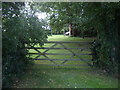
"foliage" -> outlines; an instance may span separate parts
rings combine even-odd
[[[45,12],[49,14],[50,18],[49,17],[50,21],[49,23],[52,28],[53,32],[57,33],[56,32],[60,33],[59,32],[64,30],[65,31],[67,30],[68,32],[68,28],[70,24],[72,25],[72,29],[73,33],[78,31],[80,33],[77,35],[82,36],[83,36],[82,32],[83,32],[85,36],[84,29],[85,29],[86,32],[87,32],[94,33],[95,31],[94,29],[94,32],[91,32],[91,31],[87,29],[81,27],[82,23],[82,21],[81,16],[83,11],[82,10],[82,3],[80,2],[75,3],[71,2],[61,2],[57,3],[59,2],[55,2],[53,3],[42,3],[38,4],[37,2],[38,7],[41,12]],[[68,27],[67,28],[67,29],[64,28]],[[90,35],[89,33],[87,34]],[[75,36],[74,34],[73,36]]]
[[[2,56],[3,60],[2,64],[3,66],[2,70],[3,72],[3,77],[2,75],[3,81],[3,88],[7,87],[11,87],[11,85],[13,81],[16,77],[21,76],[21,75],[27,68],[27,66],[29,66],[31,62],[29,57],[27,57],[28,50],[21,49],[25,47],[24,41],[39,41],[41,46],[42,46],[47,37],[44,31],[46,31],[42,28],[43,24],[43,23],[39,21],[37,17],[35,16],[34,11],[30,8],[25,8],[26,4],[21,2],[22,3],[16,2],[15,3],[9,2],[4,2],[3,4],[2,2],[3,22],[2,20],[3,25],[2,36],[2,41],[3,46],[2,50],[3,54]]]
[[[95,55],[93,59],[95,66],[104,69],[109,72],[117,72],[118,66],[120,63],[118,60],[118,56],[120,51],[119,42],[118,38],[119,38],[120,20],[119,21],[120,15],[120,3],[108,3],[110,2],[102,3],[86,3],[82,2],[76,3],[69,2],[65,3],[66,2],[61,2],[57,3],[41,3],[39,8],[42,12],[46,12],[50,14],[50,25],[51,25],[53,29],[62,30],[62,29],[64,26],[65,25],[72,24],[72,29],[78,29],[82,32],[78,32],[80,33],[80,35],[84,36],[84,33],[91,32],[89,35],[92,33],[95,33],[91,36],[95,36],[97,32],[97,38],[95,42],[95,43],[99,43],[94,45],[93,46],[93,53],[95,53]]]
[[[120,7],[119,3],[94,3],[90,4],[86,3],[84,9],[84,13],[83,17],[89,17],[89,20],[87,21],[91,21],[88,24],[94,27],[97,31],[97,38],[94,45],[93,49],[93,53],[95,53],[95,55],[93,59],[95,66],[99,67],[107,71],[107,72],[111,72],[113,73],[117,72],[118,68],[118,66],[120,63],[118,61],[118,47],[119,49],[118,45],[119,41],[118,40],[118,36],[119,26],[116,26],[120,23],[118,21],[118,17],[115,17],[119,15],[120,15]],[[116,11],[117,9],[117,13]],[[94,14],[94,18],[93,16]]]

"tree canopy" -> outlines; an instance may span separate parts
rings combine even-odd
[[[93,3],[79,2],[56,2],[52,3],[44,3],[36,4],[40,11],[43,12],[49,13],[50,17],[50,26],[54,29],[58,30],[62,30],[65,26],[71,24],[70,27],[74,32],[76,29],[80,31],[78,33],[83,35],[88,32],[89,32],[97,33],[97,37],[95,42],[93,44],[93,53],[96,55],[93,55],[93,61],[96,66],[106,70],[109,72],[116,72],[120,63],[118,61],[118,53],[120,52],[119,49],[119,39],[120,19],[119,21],[120,15],[120,3],[101,2],[99,3],[91,2]],[[93,36],[95,34],[91,35]]]

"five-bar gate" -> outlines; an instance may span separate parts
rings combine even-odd
[[[62,41],[49,41],[45,43],[54,44],[52,46],[48,47],[38,47],[30,46],[30,45],[25,48],[28,49],[33,49],[38,53],[32,53],[34,52],[28,54],[34,55],[38,55],[36,57],[31,60],[48,60],[55,64],[56,65],[62,65],[67,62],[70,61],[83,61],[87,63],[87,64],[91,64],[89,63],[87,62],[92,60],[90,59],[86,59],[81,57],[81,55],[93,55],[90,53],[76,53],[73,51],[71,50],[73,49],[80,50],[80,52],[88,50],[90,51],[90,47],[86,47],[82,48],[81,46],[81,48],[77,47],[71,48],[64,45],[65,44],[72,44],[70,43],[75,44],[80,44],[87,45],[91,45],[91,42],[80,42],[66,41],[68,42]],[[59,58],[54,59],[50,59],[47,55],[64,55],[62,56],[66,55],[70,55],[71,56],[69,59],[63,58],[65,59],[57,59]],[[52,49],[56,50],[60,49],[61,51],[63,49],[68,51],[71,53],[63,53],[65,52],[61,53],[48,53],[49,50],[53,50]],[[62,63],[58,64],[54,61],[56,60],[59,60],[64,61]],[[73,57],[75,56],[79,58],[78,59],[74,59]],[[41,48],[42,49],[46,50],[43,52],[41,52]],[[55,47],[58,45],[62,46],[60,47]],[[44,58],[41,58],[41,56],[44,56]],[[31,43],[33,42],[28,42]]]

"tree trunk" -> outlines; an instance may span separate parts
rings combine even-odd
[[[72,24],[69,24],[69,36],[72,36]]]

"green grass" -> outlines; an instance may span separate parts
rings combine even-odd
[[[80,61],[69,61],[64,65],[74,65],[72,66],[49,66],[54,64],[53,63],[49,61],[34,61],[35,65],[32,67],[31,67],[29,71],[22,76],[21,80],[16,81],[16,83],[12,86],[15,88],[117,88],[118,82],[117,84],[117,79],[114,78],[110,76],[106,75],[101,71],[94,68],[92,68],[85,63],[86,62]],[[85,38],[85,39],[77,37],[71,37],[60,35],[56,35],[52,36],[49,36],[48,41],[92,41],[96,38]],[[66,50],[50,50],[49,53],[71,53]],[[50,59],[51,58],[56,58],[60,59],[65,58],[70,58],[70,56],[64,56],[48,55]],[[90,46],[74,44],[68,45],[70,44],[66,44],[67,47],[90,47]],[[73,50],[74,52],[78,54],[81,53],[90,53],[90,51],[85,51],[81,52],[77,50]],[[91,59],[91,56],[89,55],[85,55],[81,57],[84,58]],[[51,46],[50,44],[46,44],[43,46],[47,47]],[[56,61],[56,63],[60,64],[61,61]],[[30,50],[30,52],[35,52],[34,50]],[[42,52],[45,50],[39,50]],[[62,47],[58,45],[57,47]],[[76,58],[77,60],[77,57],[73,57]],[[79,65],[81,66],[76,66]],[[33,55],[32,57],[34,57]]]
[[[88,38],[86,37],[85,39],[77,37],[72,37],[60,35],[52,35],[54,36],[49,36],[48,41],[92,41],[96,38]]]

